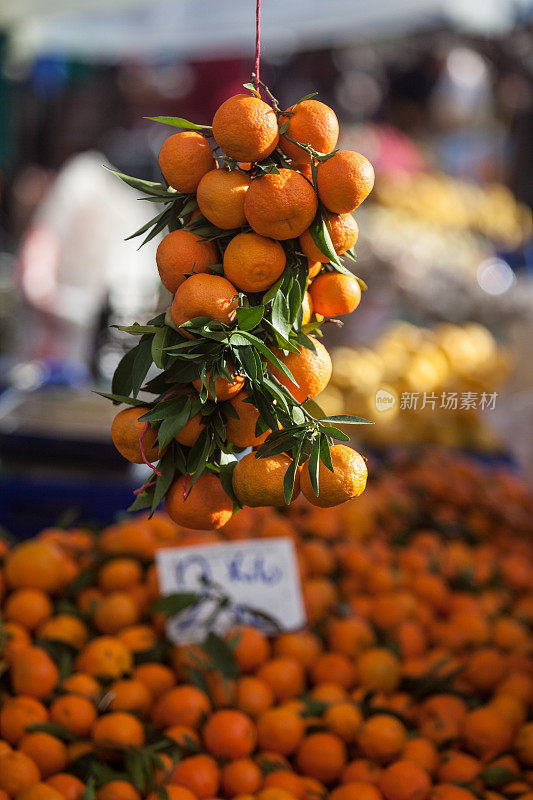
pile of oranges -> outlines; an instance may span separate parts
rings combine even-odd
[[[300,498],[281,514],[271,508],[244,509],[219,531],[198,533],[179,527],[163,514],[134,516],[95,534],[83,528],[45,530],[34,539],[1,551],[0,800],[164,800],[321,800],[496,800],[533,798],[533,544],[531,525],[533,503],[512,474],[485,468],[436,450],[416,459],[401,458],[376,475],[364,496],[327,512]],[[153,607],[160,594],[153,558],[157,548],[255,537],[291,536],[298,555],[309,627],[268,638],[250,626],[232,630],[219,643],[231,656],[231,670],[220,668],[203,645],[174,646],[165,639],[165,619]]]
[[[177,523],[196,528],[219,528],[228,521],[235,506],[284,505],[299,492],[299,470],[314,453],[329,475],[314,469],[310,480],[301,485],[306,497],[319,505],[333,505],[356,496],[363,490],[367,472],[361,457],[344,446],[330,450],[336,429],[319,427],[314,414],[300,407],[327,387],[331,374],[331,358],[320,340],[322,321],[354,312],[361,300],[361,283],[339,260],[345,254],[351,255],[359,234],[353,212],[373,190],[374,168],[363,155],[350,151],[335,151],[340,126],[332,109],[309,96],[282,112],[274,98],[271,106],[254,91],[229,98],[217,110],[210,126],[200,126],[175,118],[169,124],[192,128],[171,135],[162,145],[158,160],[166,185],[126,180],[171,206],[155,219],[155,233],[166,220],[170,229],[158,246],[156,260],[162,285],[174,296],[164,319],[126,329],[144,337],[142,353],[127,355],[116,371],[114,402],[127,402],[131,392],[131,407],[117,413],[110,433],[119,452],[132,463],[154,462],[164,458],[165,474],[143,489],[147,507],[166,494],[168,513]],[[241,461],[227,486],[219,478],[221,454],[230,454],[252,446],[256,452]],[[145,376],[153,360],[163,373],[146,387],[158,396],[152,403],[138,403],[135,373]],[[289,492],[283,480],[295,458],[299,469],[291,474],[294,493]],[[281,449],[276,443],[288,431]],[[261,456],[260,467],[254,464],[255,455]],[[168,123],[170,118],[152,118]]]

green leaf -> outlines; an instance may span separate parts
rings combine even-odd
[[[210,658],[213,664],[215,670],[222,674],[225,678],[232,679],[236,679],[240,673],[233,652],[227,643],[213,632],[209,632],[207,639],[202,646],[202,648]]]
[[[140,418],[143,421],[154,422],[164,420],[181,412],[187,402],[188,395],[184,394],[180,394],[179,396],[162,401],[158,403],[149,411]]]
[[[243,84],[243,87],[252,93],[257,97],[260,97],[260,95],[253,83],[249,82]]]
[[[320,449],[319,442],[316,442],[312,449],[308,462],[308,470],[311,484],[315,497],[318,497],[319,491],[319,461]]]
[[[285,134],[288,129],[290,121],[290,119],[287,119],[279,128],[279,134],[281,135]]]
[[[182,118],[167,116],[158,116],[154,117],[143,117],[145,119],[188,130],[201,131],[210,131],[212,130],[211,126],[198,124],[194,123]]]
[[[284,275],[279,280],[274,283],[265,293],[263,296],[263,303],[265,305],[273,300],[280,288],[284,280]]]
[[[324,417],[324,411],[315,400],[309,399],[303,404],[303,408],[315,418],[320,419]]]
[[[238,499],[234,493],[232,484],[233,472],[237,464],[237,460],[234,455],[221,453],[221,457],[220,470],[219,475],[222,486],[227,495],[232,499],[234,503],[239,504]]]
[[[118,171],[112,169],[104,165],[104,168],[119,178],[129,186],[142,192],[151,195],[160,196],[163,198],[172,195],[179,196],[178,192],[170,187],[167,187],[158,182],[147,181],[126,175]]]
[[[151,342],[148,338],[147,340],[142,340],[123,357],[119,363],[115,371],[112,382],[112,393],[117,395],[128,396],[132,394],[136,397],[141,386],[152,363],[151,346]]]
[[[126,326],[112,325],[111,327],[115,328],[121,331],[134,335],[152,334],[156,334],[158,331],[162,330],[161,326],[145,325],[141,325],[137,323],[132,324],[134,325]]]
[[[367,291],[368,289],[368,287],[365,281],[362,279],[356,276],[356,279],[362,291]]]
[[[190,418],[191,414],[191,397],[188,395],[182,409],[172,417],[168,417],[163,420],[158,430],[158,442],[160,450],[170,443],[174,438],[183,428]]]
[[[159,369],[164,369],[163,358],[163,352],[165,348],[170,328],[165,326],[157,329],[157,330],[152,340],[151,351],[153,362]]]
[[[287,298],[284,294],[278,292],[275,297],[272,305],[271,322],[275,330],[286,340],[288,339],[290,326],[290,315]]]
[[[345,441],[349,441],[350,437],[345,433],[339,429],[335,427],[331,426],[321,425],[321,429],[323,433],[327,436],[337,439]]]
[[[320,459],[327,469],[334,473],[334,470],[332,462],[330,448],[326,437],[321,433],[319,440]]]
[[[164,210],[141,226],[141,227],[129,236],[125,238],[125,241],[128,241],[141,235],[160,222],[163,218],[167,216],[169,209],[165,208]]]
[[[121,404],[125,404],[137,407],[141,407],[147,404],[143,401],[123,395],[109,393],[94,391],[94,393],[103,397],[107,399],[112,400],[115,405]]]
[[[517,779],[516,773],[509,769],[504,767],[490,766],[483,770],[480,776],[484,785],[492,789],[498,789],[512,782]]]
[[[133,365],[132,373],[131,377],[132,381],[132,395],[136,397],[149,370],[153,362],[152,355],[151,339],[142,340],[137,346],[137,351]]]
[[[320,418],[320,422],[325,423],[329,422],[339,424],[374,424],[374,423],[363,418],[357,416],[349,415],[334,415]]]
[[[328,228],[320,209],[319,209],[309,229],[309,232],[315,244],[321,253],[328,258],[331,263],[338,267],[345,269],[340,261],[339,257],[333,246]]]
[[[87,780],[84,791],[81,796],[81,800],[96,800],[96,781],[94,777],[90,776]]]
[[[212,440],[212,434],[205,426],[190,451],[187,463],[187,471],[191,474],[193,479],[191,483],[191,488],[193,483],[205,468],[208,454],[211,448]]]
[[[240,306],[237,310],[238,327],[245,331],[253,330],[260,322],[263,316],[265,310],[263,305],[258,306],[254,306],[246,308]]]
[[[299,460],[303,445],[304,438],[302,437],[299,442],[297,453],[288,468],[285,474],[283,484],[285,505],[290,505],[293,495],[295,478],[298,466],[299,466]]]
[[[292,324],[296,321],[297,317],[302,305],[303,294],[299,280],[295,280],[288,296],[289,318],[289,323]]]
[[[151,614],[156,613],[160,613],[168,617],[174,616],[198,602],[199,598],[199,594],[188,592],[181,593],[173,593],[157,600],[149,609]]]
[[[297,385],[293,375],[283,362],[278,358],[272,352],[259,338],[248,332],[243,332],[236,334],[232,334],[230,338],[230,343],[242,344],[246,344],[250,343],[254,345],[264,357],[280,371],[291,381]],[[245,342],[242,341],[243,338]]]
[[[147,508],[151,508],[153,499],[153,495],[155,490],[155,486],[150,486],[147,490],[137,495],[133,503],[127,508],[128,512],[133,512],[146,509]]]
[[[173,449],[169,447],[160,460],[158,465],[158,469],[161,474],[157,478],[152,501],[151,512],[155,511],[172,484],[176,472]]]
[[[318,95],[318,91],[314,91],[308,94],[307,94],[299,100],[294,105],[294,107],[303,102],[317,95]]]
[[[50,722],[45,722],[43,723],[38,723],[29,725],[24,728],[28,732],[43,732],[48,733],[66,742],[74,742],[79,740],[79,737],[74,735],[64,726],[58,723]]]

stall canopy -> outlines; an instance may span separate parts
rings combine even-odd
[[[177,56],[185,58],[218,56],[231,53],[248,53],[252,50],[255,0],[45,0],[4,0],[0,5],[0,24],[10,36],[12,57],[19,60],[56,52],[80,58],[105,61],[131,57]],[[363,36],[384,35],[443,24],[482,34],[501,34],[531,7],[531,0],[478,0],[470,3],[463,0],[342,0],[263,0],[262,21],[262,39],[266,55],[278,55],[284,52],[352,43]]]

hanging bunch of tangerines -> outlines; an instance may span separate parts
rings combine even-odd
[[[143,244],[168,229],[157,250],[157,265],[162,285],[174,296],[169,309],[147,323],[120,328],[141,339],[122,359],[115,372],[110,400],[131,406],[116,415],[111,433],[118,451],[131,462],[151,464],[154,477],[139,489],[132,509],[156,508],[165,496],[167,512],[177,522],[190,528],[211,529],[222,527],[240,506],[284,506],[302,491],[312,504],[323,507],[335,506],[363,492],[367,474],[364,458],[341,442],[350,439],[337,425],[365,423],[359,416],[326,417],[312,398],[327,386],[331,373],[330,356],[321,342],[323,323],[356,310],[366,285],[346,268],[341,256],[353,259],[359,229],[351,212],[365,199],[373,187],[374,169],[365,157],[352,151],[335,151],[339,128],[334,111],[309,95],[283,112],[266,86],[267,104],[250,83],[245,85],[247,92],[227,99],[217,110],[211,126],[193,124],[181,118],[155,117],[150,119],[183,129],[165,140],[158,159],[165,183],[143,181],[117,173],[120,178],[165,209],[132,236],[145,235]],[[140,391],[155,396],[151,403],[138,397]],[[237,460],[236,454],[251,446],[254,451]],[[154,364],[159,373],[148,376]]]

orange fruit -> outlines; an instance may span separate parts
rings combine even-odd
[[[305,497],[314,505],[324,508],[328,508],[347,501],[360,495],[365,489],[368,472],[364,458],[356,451],[342,444],[330,447],[330,453],[334,471],[332,472],[320,461],[319,466],[319,493],[316,497],[311,482],[309,471],[309,459],[303,466],[301,476],[301,490]]]
[[[184,725],[196,729],[211,710],[211,705],[209,699],[201,690],[194,686],[181,685],[171,689],[160,696],[152,709],[152,720],[157,728],[162,729],[177,725]]]
[[[382,796],[378,789],[373,785],[358,781],[346,782],[334,789],[329,795],[328,800],[382,800]]]
[[[329,211],[339,214],[347,214],[352,212],[365,200],[372,190],[374,183],[374,171],[370,162],[362,155],[352,151],[340,150],[328,160],[319,163],[317,169],[317,188],[319,197]]]
[[[141,795],[129,781],[117,779],[119,780],[111,780],[100,787],[97,791],[97,800],[141,800]],[[190,800],[190,798],[183,798],[183,800]]]
[[[329,382],[332,370],[331,359],[328,352],[321,342],[313,337],[309,337],[314,344],[315,352],[303,347],[299,348],[299,353],[290,352],[286,355],[279,351],[275,351],[277,356],[291,372],[295,382],[291,380],[276,367],[271,367],[271,372],[283,386],[285,386],[297,402],[303,402],[308,398],[312,398],[325,389]]]
[[[493,757],[509,748],[513,739],[513,728],[498,712],[494,707],[484,706],[469,712],[463,722],[463,737],[467,747],[470,751],[484,758]]]
[[[290,792],[282,788],[276,787],[269,787],[262,790],[257,794],[255,796],[256,800],[295,800],[295,796]],[[244,795],[243,797],[249,800],[249,795]],[[239,799],[242,800],[242,795]]]
[[[172,725],[164,731],[165,736],[175,741],[177,745],[185,751],[200,749],[200,740],[196,731],[188,726],[182,725]]]
[[[331,619],[327,630],[328,644],[331,650],[342,653],[351,658],[355,658],[365,649],[372,646],[375,642],[375,635],[373,629],[366,620],[354,617],[342,619]]]
[[[269,773],[265,776],[263,784],[265,789],[277,788],[289,792],[298,800],[305,800],[306,794],[306,788],[302,776],[296,774],[287,770],[280,769]]]
[[[351,248],[356,244],[358,237],[358,227],[356,221],[350,214],[340,215],[330,213],[327,214],[325,223],[334,249],[337,254],[341,255]],[[309,261],[326,263],[330,260],[328,256],[321,252],[313,240],[308,229],[300,235],[299,243],[302,250],[307,257]]]
[[[271,750],[275,753],[285,756],[291,755],[299,745],[304,735],[305,727],[303,719],[293,711],[280,706],[266,710],[259,717],[257,721],[257,733],[259,746],[266,750]]]
[[[367,759],[358,758],[345,765],[341,774],[341,783],[364,782],[362,783],[377,785],[383,769],[376,763]]]
[[[335,272],[320,274],[311,284],[310,291],[314,311],[326,317],[336,317],[351,313],[358,307],[361,299],[361,289],[356,277]]]
[[[118,711],[107,713],[97,718],[92,727],[91,736],[94,743],[100,747],[118,749],[134,747],[142,747],[145,739],[144,730],[142,724],[133,714]]]
[[[39,647],[30,647],[18,654],[11,663],[10,675],[13,691],[17,694],[22,694],[41,699],[50,696],[58,684],[59,674],[58,669],[55,663],[45,650]]]
[[[274,654],[277,656],[288,656],[293,658],[300,662],[306,668],[310,668],[315,662],[322,651],[320,639],[314,634],[306,630],[295,632],[289,632],[280,634],[274,641]]]
[[[98,583],[103,592],[108,592],[127,589],[142,580],[143,574],[142,567],[138,560],[127,557],[117,557],[108,561],[99,568],[98,575]]]
[[[232,483],[235,494],[242,505],[254,507],[269,506],[285,506],[283,483],[285,474],[291,463],[290,459],[282,454],[257,459],[254,453],[249,453],[238,461],[233,473]],[[299,482],[299,470],[297,470],[292,498],[297,497],[300,491]]]
[[[4,635],[2,645],[0,649],[2,657],[7,663],[11,663],[15,656],[31,646],[31,640],[28,630],[17,623],[13,622],[5,622],[3,625],[3,631]]]
[[[6,620],[13,621],[21,625],[30,630],[34,630],[48,617],[53,613],[53,606],[49,597],[46,593],[39,589],[24,588],[12,592],[6,599],[3,609],[3,615]]]
[[[146,685],[138,679],[130,678],[126,678],[117,681],[110,685],[108,692],[111,698],[109,705],[109,709],[115,711],[124,711],[139,715],[147,714],[152,704],[152,696],[150,691]]]
[[[436,777],[439,782],[465,784],[472,783],[478,777],[482,767],[481,762],[473,756],[459,751],[448,751],[443,754],[441,763],[437,771]]]
[[[321,261],[312,262],[308,261],[308,276],[310,281],[314,279],[318,275],[322,269],[323,265]]]
[[[436,744],[440,745],[449,740],[456,739],[460,735],[462,724],[467,712],[467,706],[461,698],[445,694],[436,694],[426,699],[422,704],[417,713],[417,722],[421,735],[428,738]]]
[[[37,766],[43,779],[55,773],[63,771],[67,765],[68,761],[68,755],[66,746],[60,739],[46,732],[33,732],[25,735],[18,745],[19,751],[25,753]]]
[[[248,175],[238,170],[229,170],[224,168],[212,170],[205,175],[200,182],[197,191],[197,200],[201,212],[207,220],[217,227],[224,230],[230,230],[242,227],[246,221],[244,208],[245,204],[245,199],[251,183]]]
[[[216,761],[211,756],[204,754],[197,754],[181,760],[175,767],[172,773],[170,780],[171,784],[182,786],[190,790],[198,800],[204,800],[215,797],[219,789],[220,775]]]
[[[184,131],[172,135],[164,141],[159,154],[159,165],[165,179],[170,186],[183,193],[191,194],[195,192],[199,182],[203,175],[215,167],[215,162],[208,142],[204,136],[194,131]]]
[[[293,170],[281,168],[279,174],[269,173],[255,179],[246,193],[244,204],[244,213],[249,224],[258,235],[278,240],[284,240],[298,237],[306,231],[314,219],[318,205],[317,197],[312,186],[303,176]]]
[[[88,674],[80,672],[74,672],[62,682],[61,687],[64,691],[94,700],[98,698],[101,688],[97,680]]]
[[[10,797],[14,797],[34,784],[40,782],[40,773],[38,768],[33,759],[28,756],[23,752],[18,751],[0,754],[0,790],[5,791]]]
[[[46,784],[59,792],[61,796],[67,800],[79,800],[85,790],[85,785],[75,776],[65,772],[61,772],[51,776],[46,780]]]
[[[416,763],[430,774],[434,774],[438,766],[440,760],[440,756],[435,745],[431,740],[421,737],[416,737],[408,740],[401,754],[403,759]]]
[[[329,731],[338,735],[341,739],[347,743],[352,743],[356,737],[356,732],[362,720],[362,715],[359,709],[355,704],[348,702],[339,702],[331,705],[324,713],[323,719]]]
[[[180,229],[168,233],[159,243],[156,254],[156,261],[161,282],[168,291],[174,294],[179,286],[186,280],[186,276],[191,273],[209,273],[211,266],[219,261],[217,249],[215,244],[202,238],[191,231]]]
[[[133,463],[143,464],[143,459],[140,444],[140,438],[142,434],[142,442],[146,458],[152,462],[159,459],[159,449],[157,443],[157,431],[148,426],[146,433],[143,434],[146,423],[138,419],[150,410],[146,407],[130,407],[117,413],[111,427],[111,437],[116,448],[123,457]]]
[[[316,684],[323,683],[327,681],[337,683],[345,689],[351,688],[355,682],[357,677],[357,673],[352,661],[342,654],[338,653],[330,653],[328,652],[320,655],[310,670],[310,676],[313,683]]]
[[[263,782],[263,778],[262,773],[258,765],[253,760],[246,758],[241,759],[237,759],[228,763],[222,768],[221,775],[221,783],[223,792],[225,796],[232,797],[243,794],[255,794],[260,788]]]
[[[289,656],[279,656],[264,663],[257,671],[257,676],[263,680],[270,686],[274,693],[276,700],[281,701],[289,700],[298,696],[303,692],[305,685],[305,671],[301,663]]]
[[[46,708],[40,701],[35,698],[30,696],[18,695],[19,696],[6,698],[0,710],[0,736],[12,745],[16,745],[23,737],[26,733],[26,728],[31,725],[43,723],[47,721],[49,716]]]
[[[339,777],[346,762],[346,747],[342,739],[331,733],[324,733],[318,732],[307,736],[300,745],[296,754],[296,761],[298,768],[303,774],[314,778],[326,784],[330,784]]]
[[[228,522],[233,512],[233,503],[224,490],[218,476],[210,472],[204,472],[196,481],[189,492],[191,481],[190,476],[181,476],[173,482],[166,496],[165,503],[165,509],[171,519],[179,524],[189,528],[204,530],[211,530],[220,528]]]
[[[286,257],[282,246],[278,241],[261,236],[253,232],[244,232],[232,237],[224,253],[223,262],[224,273],[227,279],[240,290],[249,293],[265,291],[279,279],[285,269]]]
[[[139,617],[139,613],[138,608],[132,596],[126,591],[114,591],[104,598],[95,611],[93,618],[94,625],[101,634],[114,634],[119,632],[120,630],[137,622]]]
[[[215,399],[220,402],[230,399],[238,395],[245,383],[245,379],[243,375],[235,373],[232,366],[230,366],[231,380],[221,374],[215,378],[214,387],[215,397],[212,397],[210,376],[211,371],[207,369],[206,379],[206,383],[208,390],[208,395],[210,399]],[[201,378],[193,380],[193,385],[199,393],[201,390]]]
[[[255,671],[259,667],[267,660],[270,654],[270,647],[269,642],[265,635],[255,627],[242,625],[242,626],[232,628],[227,635],[236,644],[232,644],[234,657],[241,672],[247,673]]]
[[[51,641],[62,642],[69,645],[78,650],[85,645],[89,637],[89,632],[84,622],[78,617],[71,614],[59,614],[46,620],[38,627],[38,637],[41,639],[46,639]]]
[[[238,416],[238,419],[228,415],[226,421],[226,435],[227,441],[240,448],[251,447],[257,447],[264,442],[268,435],[268,431],[256,436],[256,424],[259,418],[259,411],[249,400],[249,396],[246,391],[242,391],[229,401]]]
[[[405,759],[401,759],[386,767],[382,774],[378,785],[386,800],[424,800],[429,795],[431,788],[431,781],[426,771],[418,765]]]
[[[50,717],[51,721],[62,726],[76,736],[83,737],[87,737],[97,716],[97,712],[93,703],[89,699],[73,694],[65,694],[55,699],[50,706]]]
[[[137,665],[133,671],[132,676],[146,685],[154,699],[155,700],[172,688],[177,681],[171,669],[165,665],[157,663],[147,662]]]
[[[214,116],[212,126],[214,139],[227,156],[241,162],[252,162],[264,160],[272,153],[278,143],[279,135],[277,119],[274,110],[259,98],[255,96],[241,93],[229,98],[219,107]]]
[[[38,782],[23,790],[17,794],[17,800],[22,797],[22,800],[64,800],[63,795],[56,789],[45,782]]]
[[[312,297],[309,291],[306,291],[303,298],[302,303],[302,320],[301,325],[306,325],[310,322],[313,312],[313,304]]]
[[[533,722],[528,722],[521,726],[517,734],[514,745],[514,751],[522,763],[528,767],[533,767]]]
[[[238,293],[234,286],[223,277],[216,275],[195,274],[190,277],[178,287],[171,308],[172,319],[178,327],[188,321],[197,317],[204,317],[221,322],[227,325],[231,325],[235,319],[238,305]]]
[[[255,726],[251,719],[241,711],[226,709],[215,712],[206,723],[203,728],[203,738],[207,750],[216,757],[233,760],[247,757],[254,750],[257,739],[257,734]]]
[[[54,593],[63,587],[64,579],[64,574],[63,570],[65,559],[60,549],[52,543],[42,541],[30,540],[17,545],[5,555],[4,573],[7,584],[14,589],[28,588],[41,590],[47,593]]]
[[[204,429],[204,425],[202,423],[203,418],[202,414],[199,412],[194,415],[187,421],[182,429],[175,437],[176,441],[186,446],[191,447],[196,441]],[[198,383],[201,389],[201,382]]]
[[[407,733],[405,727],[397,718],[387,714],[380,713],[369,717],[363,724],[358,732],[357,740],[361,751],[368,758],[385,763],[394,759],[401,753],[407,738]]]
[[[309,99],[287,109],[284,116],[280,116],[280,126],[288,120],[288,127],[284,135],[280,137],[280,149],[297,164],[305,164],[311,161],[311,157],[307,151],[287,139],[288,136],[298,142],[309,145],[318,152],[326,154],[334,149],[338,139],[339,127],[337,118],[333,110],[323,103],[314,99]]]
[[[357,666],[361,683],[365,688],[377,691],[392,692],[397,688],[401,678],[401,666],[399,661],[393,652],[385,648],[376,647],[367,650],[360,655],[357,662]]]
[[[237,708],[250,716],[254,718],[264,712],[274,704],[274,694],[270,686],[263,680],[254,676],[243,676],[237,683],[237,694],[235,703]]]
[[[90,641],[81,651],[76,661],[76,668],[80,671],[96,677],[109,679],[121,677],[125,673],[130,672],[132,667],[132,656],[130,652],[117,638],[109,636],[100,636]]]

